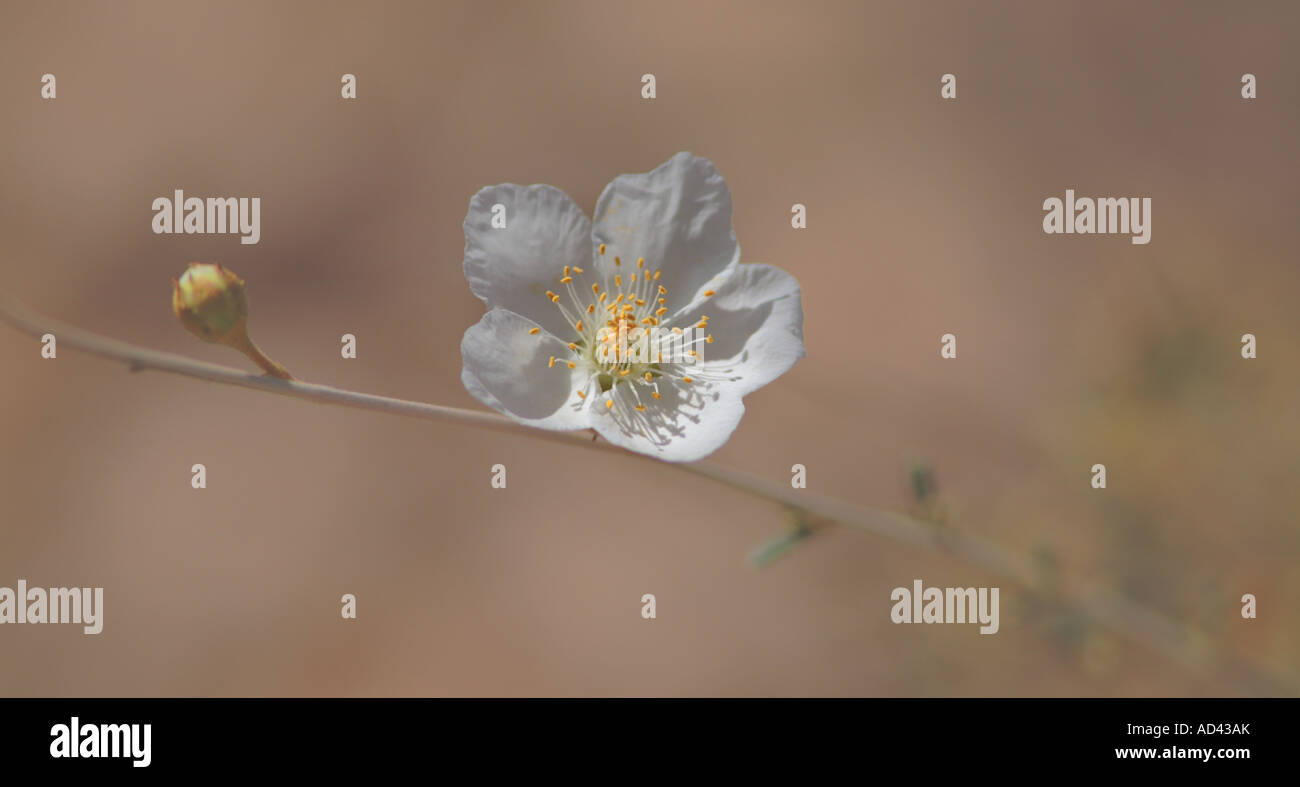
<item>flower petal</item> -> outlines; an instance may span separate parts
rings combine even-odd
[[[602,274],[609,274],[612,257],[619,255],[626,264],[644,256],[647,269],[662,271],[661,282],[669,291],[673,303],[688,304],[706,289],[714,288],[739,261],[739,248],[732,227],[732,198],[726,183],[711,161],[682,152],[649,173],[627,174],[616,177],[601,194],[596,207],[593,236],[597,245],[604,243],[609,247],[602,261]]]
[[[575,392],[585,381],[585,376],[566,367],[571,352],[566,344],[545,330],[530,334],[536,323],[505,309],[492,309],[467,330],[461,344],[463,362],[462,381],[467,390],[483,403],[521,423],[541,428],[559,430],[580,429],[592,426],[589,414],[572,405],[577,399]],[[551,355],[557,359],[553,367],[548,365]]]
[[[620,397],[618,406],[610,411],[599,405],[593,406],[594,415],[591,425],[603,437],[615,445],[667,461],[690,462],[704,458],[725,444],[743,416],[745,408],[739,396],[725,387],[678,383],[671,385],[660,385],[663,400],[644,399],[646,412],[635,411],[626,396]]]
[[[502,308],[530,318],[556,336],[568,336],[572,331],[560,311],[544,294],[549,289],[559,291],[564,265],[584,266],[591,260],[591,221],[563,191],[547,185],[519,186],[512,183],[483,188],[472,199],[464,222],[465,248],[463,267],[472,292],[484,301],[488,309]],[[493,228],[494,205],[504,206],[504,228]]]
[[[701,317],[708,315],[708,327],[703,332],[714,337],[714,342],[696,346],[703,358],[698,365],[702,377],[723,378],[729,395],[744,396],[765,385],[787,371],[806,354],[802,334],[803,318],[800,287],[796,279],[781,269],[766,264],[745,264],[737,266],[715,295],[698,303],[674,319],[674,324],[684,328],[697,324]]]

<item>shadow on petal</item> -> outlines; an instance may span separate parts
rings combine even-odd
[[[637,386],[634,393],[633,384],[621,384],[592,404],[598,411],[606,406],[602,403],[612,394],[616,405],[595,420],[597,430],[611,442],[633,450],[673,461],[693,461],[713,452],[724,443],[738,424],[744,408],[738,397],[727,396],[723,385],[698,379],[690,384],[667,378],[659,378],[659,391],[663,398],[657,401],[649,395],[650,387]],[[646,406],[644,411],[635,410],[637,403]]]
[[[574,392],[574,375],[558,360],[554,367],[548,365],[549,358],[566,359],[571,355],[567,345],[547,332],[534,335],[528,332],[536,326],[533,322],[506,310],[493,309],[468,330],[462,340],[462,381],[469,392],[491,407],[524,422],[545,428],[564,429],[582,428],[589,425],[563,405]]]

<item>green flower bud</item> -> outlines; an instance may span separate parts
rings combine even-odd
[[[173,309],[184,327],[203,341],[227,344],[240,349],[246,338],[246,326],[248,307],[243,280],[219,264],[207,264],[192,262],[189,268],[179,280],[174,279]]]
[[[179,279],[173,278],[173,310],[185,328],[202,340],[227,345],[244,353],[269,375],[286,380],[293,378],[285,368],[268,357],[252,342],[247,333],[247,321],[249,310],[244,280],[220,265],[191,262],[188,269]]]

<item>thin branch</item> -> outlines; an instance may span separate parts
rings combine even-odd
[[[68,347],[123,362],[134,372],[153,370],[318,402],[431,420],[458,422],[491,429],[609,450],[618,450],[608,443],[593,443],[588,436],[574,432],[557,432],[530,428],[497,413],[464,409],[368,394],[294,380],[283,380],[226,366],[199,361],[180,355],[139,347],[59,322],[29,310],[0,291],[0,318],[21,331],[39,337],[47,333],[56,336],[59,348]]]
[[[947,554],[1035,591],[1041,590],[1042,576],[1034,561],[948,526],[941,527],[899,514],[856,505],[709,463],[669,463],[619,448],[605,441],[594,441],[584,432],[560,432],[527,427],[499,414],[386,397],[293,380],[283,380],[132,345],[56,321],[31,311],[0,291],[0,319],[36,338],[48,333],[56,336],[60,348],[68,347],[123,362],[133,371],[153,370],[318,402],[430,420],[460,423],[598,450],[612,451],[698,475],[781,504],[795,512],[878,535],[897,542]],[[1255,683],[1281,685],[1294,692],[1297,682],[1295,676],[1224,657],[1202,635],[1155,611],[1144,608],[1098,586],[1081,585],[1063,599],[1106,626],[1201,673],[1214,666],[1231,667]],[[795,540],[802,540],[812,534],[804,530]]]

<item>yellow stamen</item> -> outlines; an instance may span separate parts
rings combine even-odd
[[[583,269],[576,266],[572,268],[572,271],[576,274],[580,275],[584,273]]]
[[[576,330],[580,332],[583,330],[583,322],[584,321],[580,320],[575,324],[575,330]]]
[[[571,369],[577,368],[575,363],[570,361],[567,365]]]
[[[619,376],[627,376],[630,372],[630,370],[626,369],[619,371]]]
[[[655,271],[653,275],[653,280],[657,281],[660,277],[661,271]]]
[[[577,394],[580,398],[585,399],[586,395],[584,391],[578,389]]]
[[[599,247],[599,253],[600,255],[604,255],[606,251],[606,244],[602,243]]]
[[[636,405],[635,408],[637,411],[644,412],[647,408],[643,405]]]
[[[572,342],[568,345],[570,350],[576,351],[577,349],[577,344]]]
[[[622,287],[622,280],[621,275],[617,275],[616,274],[615,279],[616,286],[621,287]]]
[[[644,257],[639,257],[637,263],[637,267],[639,268],[643,268],[645,262]]]
[[[661,394],[656,391],[657,392],[652,392],[651,395],[654,399],[658,400],[662,398]]]
[[[714,295],[716,291],[712,290],[707,290],[703,293],[705,297],[710,297]]]
[[[531,329],[530,328],[529,334],[531,335],[535,335],[539,333],[540,329],[539,327],[535,327]]]
[[[566,275],[561,279],[561,283],[571,283],[573,280],[571,276]]]
[[[652,380],[652,373],[648,372],[644,373],[644,378],[646,382],[651,382]]]
[[[606,405],[607,409],[611,409],[614,405],[612,399],[607,399],[606,401]]]
[[[548,368],[553,368],[556,360],[554,356],[551,356],[548,362]]]
[[[614,262],[616,266],[620,266],[621,265],[621,261],[618,255],[614,257]]]
[[[713,343],[713,338],[711,334],[706,336],[706,343]]]
[[[688,376],[682,378],[684,383],[688,383],[688,384],[693,382],[692,378]]]

